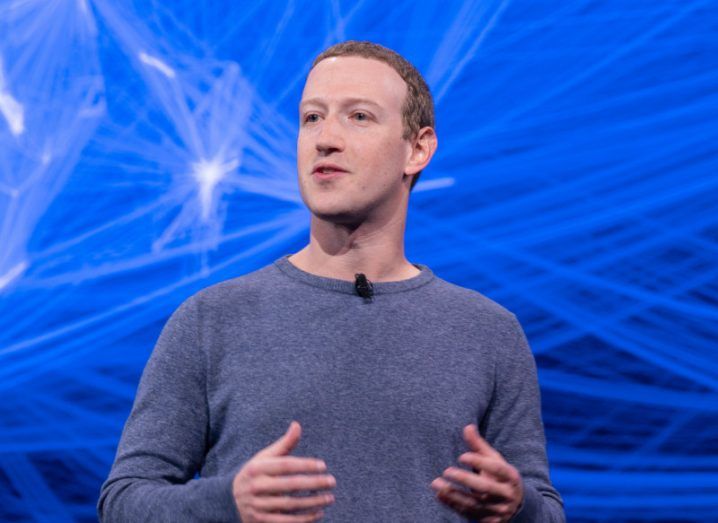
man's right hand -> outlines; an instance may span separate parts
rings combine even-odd
[[[323,517],[323,508],[334,502],[334,496],[329,492],[315,492],[332,489],[336,484],[335,478],[327,472],[326,463],[319,459],[290,456],[291,451],[296,447],[301,435],[301,425],[293,420],[286,433],[272,444],[258,452],[242,467],[233,480],[233,495],[242,523],[305,523],[317,521]],[[305,491],[314,491],[310,496],[293,495]]]

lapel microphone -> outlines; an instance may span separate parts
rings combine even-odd
[[[371,300],[373,296],[373,285],[366,277],[363,273],[355,273],[355,289],[357,294],[361,297],[367,300]]]

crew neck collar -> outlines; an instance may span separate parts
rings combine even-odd
[[[277,267],[285,274],[294,279],[309,285],[332,291],[348,294],[356,294],[355,283],[351,281],[344,280],[320,276],[305,271],[292,264],[288,259],[291,253],[283,256],[274,262]],[[420,264],[412,264],[421,271],[418,275],[402,280],[386,282],[372,282],[373,291],[374,295],[403,292],[420,287],[428,283],[434,278],[434,274],[426,265]]]

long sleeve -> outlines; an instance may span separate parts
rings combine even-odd
[[[511,350],[500,355],[495,366],[495,390],[490,406],[480,425],[480,430],[489,443],[500,452],[507,461],[520,471],[524,485],[524,499],[522,507],[514,517],[512,523],[540,522],[545,523],[564,523],[565,517],[561,497],[550,482],[545,447],[545,437],[541,416],[540,393],[538,385],[536,365],[523,330],[514,316],[515,342]]]
[[[239,521],[231,491],[232,477],[195,478],[202,465],[208,441],[208,413],[206,387],[206,361],[201,344],[201,321],[198,300],[191,298],[179,307],[167,322],[143,373],[131,413],[126,423],[110,475],[102,487],[97,513],[102,522],[188,522],[197,521],[210,522]]]

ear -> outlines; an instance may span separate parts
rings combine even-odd
[[[416,136],[411,142],[411,151],[404,170],[404,174],[412,176],[422,171],[428,165],[436,150],[438,143],[435,131],[432,127],[425,127],[420,129]]]

